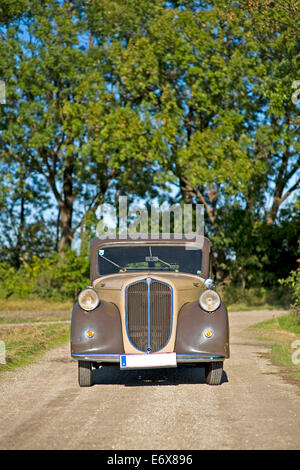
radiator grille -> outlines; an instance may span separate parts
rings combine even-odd
[[[149,278],[129,285],[126,290],[126,314],[127,330],[131,343],[138,349],[142,351],[154,352],[163,348],[169,339],[172,324],[172,291],[170,285]]]

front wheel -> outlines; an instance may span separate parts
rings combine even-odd
[[[222,377],[223,369],[223,361],[218,361],[220,362],[211,362],[207,364],[205,364],[205,373],[206,383],[210,385],[220,385]]]
[[[91,362],[87,361],[78,361],[78,380],[80,387],[88,387],[92,385],[92,366]]]

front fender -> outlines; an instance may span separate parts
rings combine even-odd
[[[88,312],[84,310],[76,303],[73,309],[71,327],[71,355],[84,354],[124,354],[124,350],[120,314],[118,308],[113,304],[102,300],[98,307],[92,311]],[[88,330],[94,332],[93,337],[89,338],[87,334]]]
[[[185,304],[181,309],[178,316],[177,331],[175,345],[175,350],[177,354],[211,354],[220,355],[229,358],[229,324],[227,310],[225,306],[221,304],[219,308],[213,312],[207,312],[201,309],[198,301],[191,303]],[[210,329],[213,333],[212,338],[207,338],[204,334],[204,329]]]

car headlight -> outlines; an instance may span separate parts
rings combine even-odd
[[[82,291],[79,295],[78,300],[80,307],[85,310],[88,311],[94,310],[98,305],[100,300],[97,293],[94,289],[90,288],[86,288],[86,289]]]
[[[200,296],[199,299],[200,306],[205,310],[209,312],[215,311],[220,305],[221,301],[219,296],[217,292],[213,290],[209,289],[203,291]]]

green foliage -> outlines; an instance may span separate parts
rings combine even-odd
[[[62,259],[56,252],[48,258],[40,258],[33,256],[31,264],[22,265],[18,270],[5,263],[0,263],[0,292],[1,298],[7,298],[11,296],[17,298],[26,298],[31,297],[47,298],[55,300],[75,300],[78,294],[85,286],[89,285],[89,258],[85,256],[78,256],[73,250],[68,250]]]
[[[290,274],[287,278],[280,281],[283,285],[287,286],[291,289],[292,293],[292,301],[290,306],[292,310],[292,312],[299,325],[300,323],[300,266],[298,266],[298,268],[290,273]],[[300,259],[298,259],[298,263],[300,263]]]
[[[239,287],[228,286],[221,289],[221,292],[225,303],[228,307],[229,311],[234,310],[247,310],[255,308],[262,309],[269,309],[288,308],[290,303],[291,293],[289,289],[285,287],[279,286],[275,288],[255,287],[248,288],[243,290]]]
[[[299,212],[294,204],[287,210],[283,211],[276,224],[269,225],[264,221],[257,220],[255,214],[240,208],[237,204],[232,206],[220,209],[218,219],[215,225],[215,233],[211,238],[216,255],[222,255],[218,262],[217,269],[222,272],[221,282],[230,283],[235,286],[248,287],[254,287],[261,286],[278,288],[278,280],[289,275],[290,271],[296,268],[298,233],[298,228],[300,223]]]
[[[299,185],[299,106],[292,102],[293,82],[299,78],[299,34],[300,14],[298,0],[216,0],[210,3],[191,0],[166,1],[160,0],[111,0],[107,2],[76,0],[0,0],[0,78],[6,82],[6,103],[0,106],[0,257],[8,263],[1,262],[2,285],[24,297],[30,294],[72,297],[80,284],[81,268],[87,273],[85,257],[76,259],[66,253],[65,260],[49,254],[58,250],[63,253],[80,230],[82,257],[87,253],[87,246],[95,233],[97,209],[102,202],[114,203],[119,195],[127,194],[131,202],[141,197],[149,203],[157,196],[162,200],[170,200],[170,183],[179,187],[174,201],[205,204],[206,234],[213,240],[216,279],[244,289],[260,286],[278,289],[278,280],[296,268],[296,246],[299,211],[294,203]]]
[[[7,24],[20,17],[25,13],[29,11],[32,2],[29,0],[0,0],[0,24],[3,23]]]
[[[98,32],[90,30],[88,21],[90,9],[84,2],[49,0],[43,2],[35,0],[26,16],[0,29],[0,77],[6,82],[6,103],[0,106],[0,154],[4,187],[11,178],[12,194],[7,194],[7,199],[21,201],[28,208],[46,198],[49,207],[54,199],[57,222],[51,213],[51,221],[57,228],[59,250],[63,252],[71,243],[74,233],[83,222],[88,212],[93,211],[108,197],[107,193],[113,186],[117,190],[146,194],[152,193],[151,185],[153,172],[151,159],[148,155],[152,140],[150,119],[145,110],[135,109],[126,97],[121,101],[113,70],[116,57],[109,52],[108,40]],[[29,217],[24,212],[13,215],[20,220],[11,244],[19,245]],[[108,24],[111,36],[114,25]],[[25,2],[20,2],[25,9]]]

